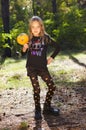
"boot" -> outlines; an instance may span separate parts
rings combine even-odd
[[[42,119],[41,112],[39,111],[35,111],[35,117],[33,117],[37,120],[41,120]]]
[[[41,108],[39,107],[40,108],[35,108],[35,114],[34,118],[37,120],[41,120],[42,118],[41,112]]]
[[[52,107],[51,107],[50,103],[49,105],[45,103],[44,105],[43,112],[44,115],[51,115],[58,116],[60,114],[60,110],[58,109],[56,109]]]

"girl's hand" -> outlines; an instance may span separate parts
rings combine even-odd
[[[52,56],[51,58],[50,56],[47,60],[47,64],[50,64],[53,60]]]
[[[29,48],[28,44],[24,44],[23,47],[22,51],[25,52],[27,52],[25,51]]]

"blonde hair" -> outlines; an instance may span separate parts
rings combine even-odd
[[[40,36],[43,37],[45,33],[45,29],[42,19],[38,16],[34,16],[30,19],[29,24],[29,33],[30,41],[32,39],[33,35],[31,29],[32,22],[36,21],[39,22],[39,23],[41,27],[41,29]]]

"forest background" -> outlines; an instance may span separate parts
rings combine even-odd
[[[86,47],[86,0],[42,0],[0,0],[0,55],[4,57],[15,57],[17,52],[21,52],[21,46],[17,44],[16,38],[19,34],[23,32],[25,33],[29,33],[28,30],[28,21],[33,15],[37,15],[41,17],[43,19],[44,23],[47,33],[48,33],[57,40],[63,50],[77,50],[81,51],[85,49]]]

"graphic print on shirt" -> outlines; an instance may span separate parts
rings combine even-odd
[[[42,54],[42,52],[44,47],[44,43],[43,40],[41,44],[41,41],[37,40],[37,41],[32,42],[30,48],[31,55],[36,56],[41,56]]]

